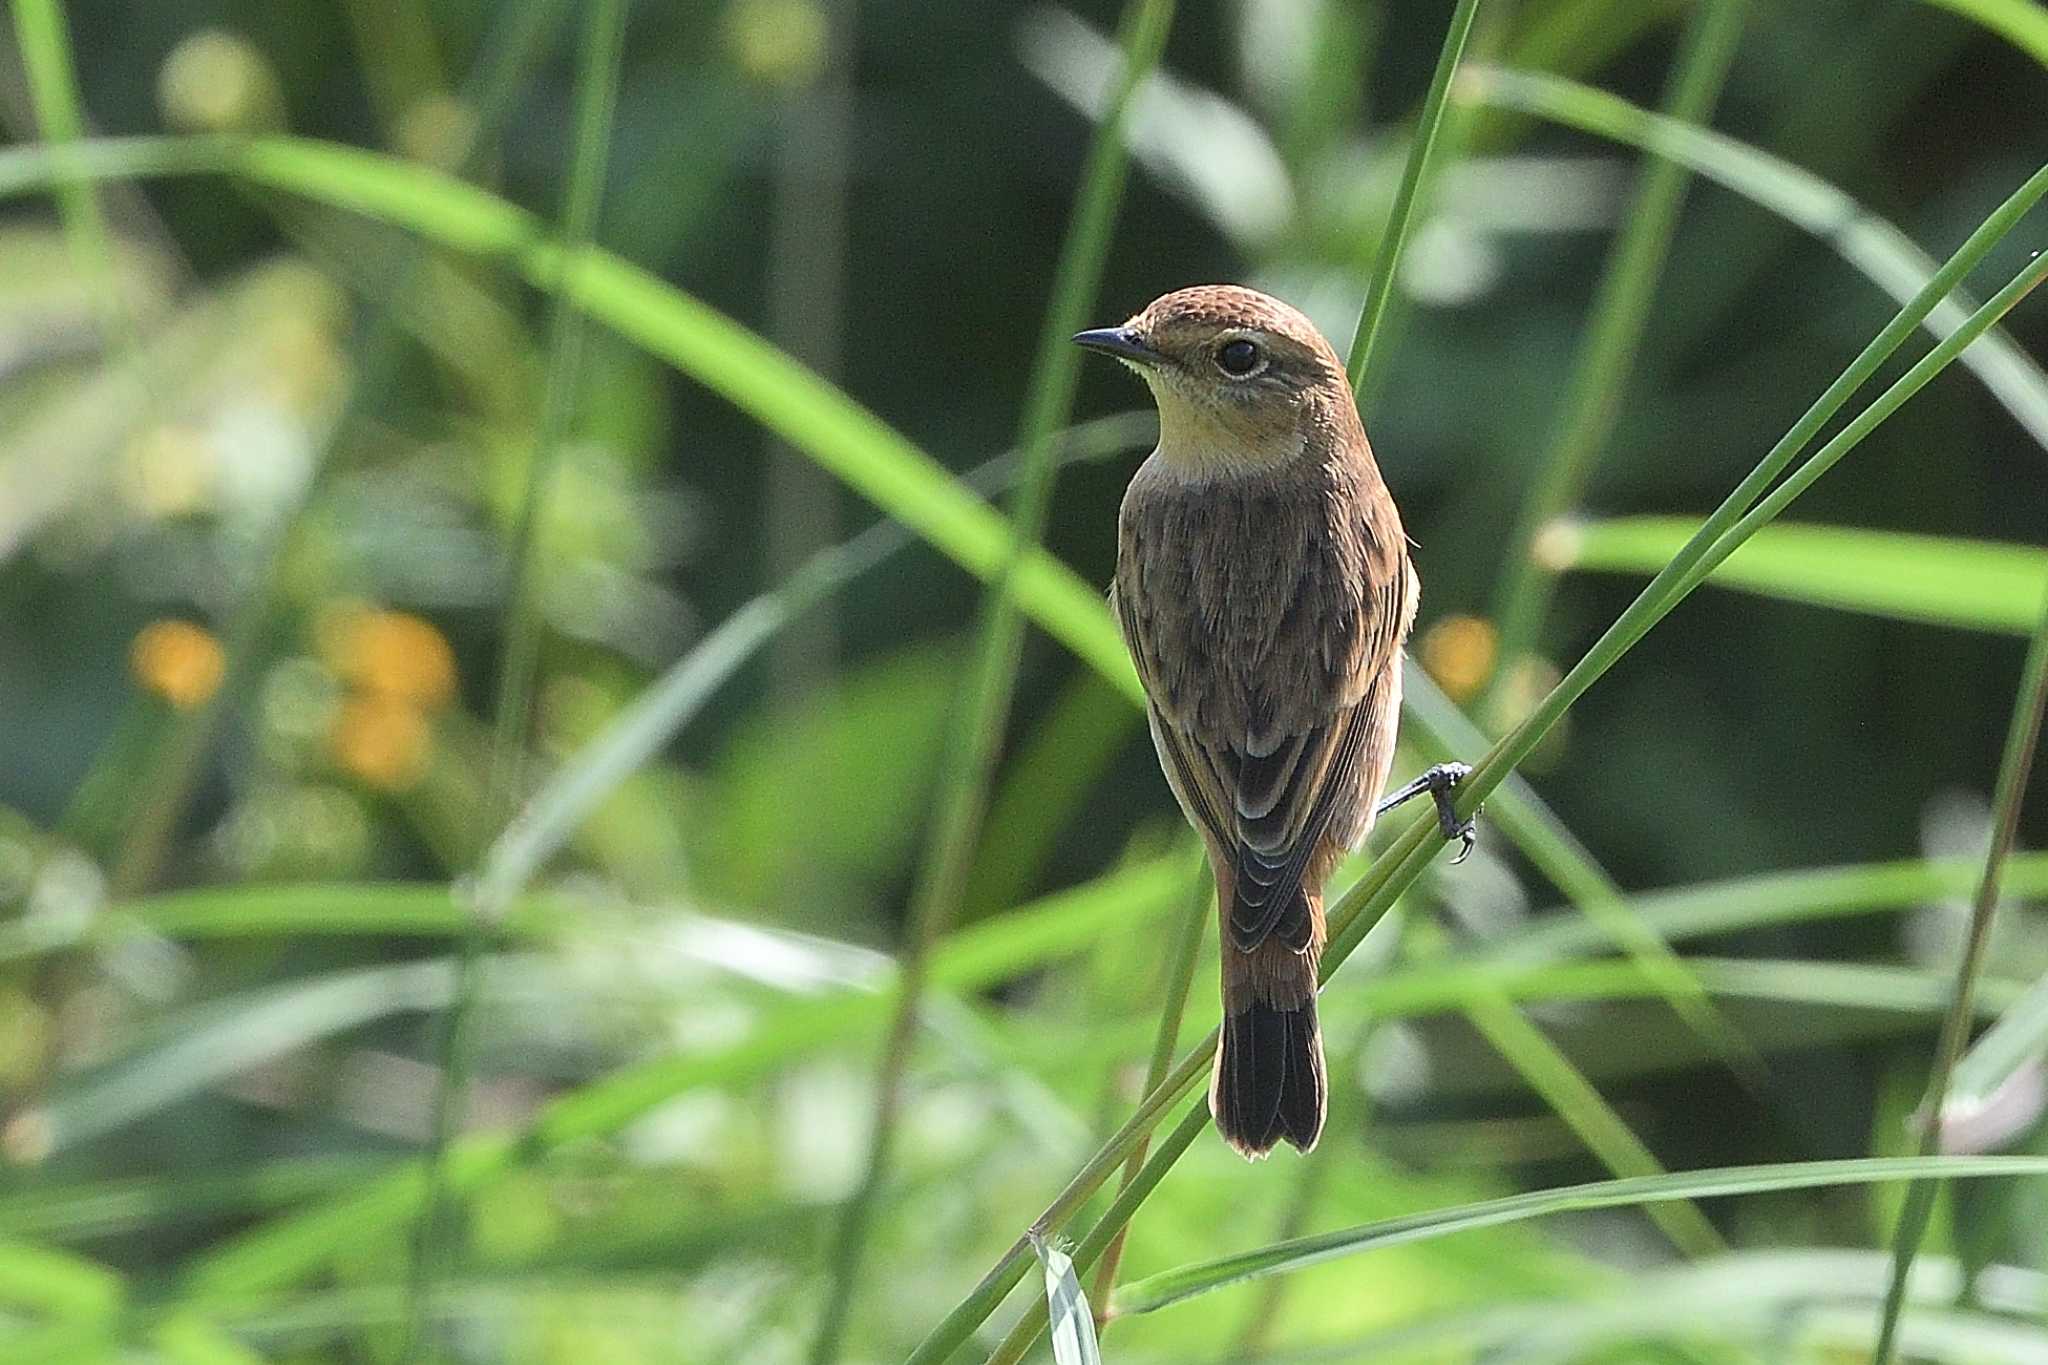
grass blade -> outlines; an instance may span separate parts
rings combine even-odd
[[[1982,868],[1980,861],[1957,859],[1917,859],[1764,874],[1639,893],[1630,899],[1630,910],[1642,923],[1668,941],[1905,908],[1969,892]],[[1582,955],[1603,950],[1608,944],[1603,929],[1575,916],[1553,913],[1539,917],[1527,927],[1485,946],[1486,955],[1503,959]],[[2048,896],[2048,853],[2016,855],[2007,866],[2007,887],[2014,895]]]
[[[1051,1344],[1056,1365],[1102,1365],[1095,1321],[1070,1258],[1056,1246],[1043,1240],[1034,1240],[1033,1249],[1043,1267]]]
[[[772,1022],[731,1045],[677,1056],[664,1055],[612,1073],[550,1101],[526,1134],[476,1134],[457,1139],[450,1150],[450,1189],[472,1190],[524,1158],[533,1158],[572,1141],[610,1133],[696,1085],[740,1084],[816,1046],[818,1038],[856,1036],[884,1014],[886,978],[869,991],[825,997],[785,1007]],[[1129,931],[1185,902],[1185,864],[1166,857],[1076,890],[1063,892],[951,936],[932,956],[931,987],[956,993],[982,989],[1041,964],[1086,951],[1105,933]],[[416,1161],[339,1198],[250,1231],[202,1255],[185,1277],[189,1293],[237,1295],[278,1289],[304,1279],[339,1253],[416,1214],[424,1190]]]
[[[558,285],[550,294],[542,403],[509,552],[509,578],[504,605],[503,644],[492,734],[491,784],[504,818],[510,819],[519,806],[531,698],[539,661],[541,623],[531,596],[540,512],[550,490],[580,373],[584,321]],[[471,924],[459,941],[455,992],[443,1023],[428,1147],[428,1185],[414,1240],[406,1343],[399,1358],[412,1361],[425,1349],[433,1283],[441,1268],[443,1163],[468,1086],[474,1051],[469,1037],[487,937],[523,884],[489,883],[502,899],[476,899]],[[574,260],[592,238],[608,165],[625,31],[625,0],[595,0],[585,8],[574,91],[573,142],[562,220],[565,261]]]
[[[1177,929],[1167,960],[1164,1000],[1142,1094],[1156,1090],[1168,1073],[1178,1041],[1197,960],[1214,904],[1206,852],[1202,850],[1191,901]],[[1108,1246],[1099,1267],[1095,1287],[1095,1301],[1106,1306],[1113,1292],[1127,1229],[1121,1229]],[[1148,1143],[1141,1139],[1125,1163],[1121,1188],[1128,1188],[1142,1170]]]
[[[1663,1175],[1665,1170],[1648,1148],[1581,1071],[1505,994],[1481,989],[1464,1005],[1465,1016],[1546,1104],[1561,1117],[1590,1152],[1611,1171],[1622,1177]],[[1681,1200],[1646,1208],[1646,1212],[1681,1253],[1698,1259],[1727,1251],[1727,1246],[1711,1222],[1692,1202]]]
[[[1471,32],[1479,0],[1457,0],[1420,112],[1385,232],[1382,236],[1347,360],[1347,372],[1354,394],[1362,395],[1377,341],[1386,315],[1432,151],[1443,122],[1449,91]]]
[[[1967,1043],[1973,1019],[1972,996],[1982,972],[1998,901],[2002,870],[2013,846],[2019,813],[2048,710],[2048,610],[2044,613],[2024,662],[1994,791],[1991,841],[1974,901],[1965,945],[1957,967],[1952,1004],[1943,1025],[1921,1113],[1924,1125],[1918,1149],[1924,1158],[1939,1149],[1942,1113],[1952,1072]],[[1940,1187],[1934,1179],[1916,1181],[1909,1189],[1896,1234],[1892,1280],[1887,1291],[1873,1365],[1891,1365],[1908,1276]]]
[[[1956,13],[1994,32],[2027,53],[2044,66],[2048,66],[2048,10],[2028,0],[1924,0],[1929,3]]]
[[[36,121],[44,142],[55,149],[63,166],[72,146],[86,137],[85,119],[61,0],[17,0],[13,7],[16,33],[27,75]],[[106,341],[133,354],[138,343],[134,320],[123,306],[110,236],[100,201],[91,183],[66,171],[56,182],[57,204],[75,269],[93,291]]]
[[[1176,1269],[1126,1284],[1116,1298],[1115,1314],[1149,1312],[1243,1280],[1295,1270],[1342,1256],[1565,1212],[1639,1206],[1653,1202],[1932,1178],[1967,1178],[2048,1174],[2048,1156],[1977,1156],[1965,1157],[1867,1158],[1726,1168],[1603,1182],[1534,1192],[1432,1211],[1303,1238]]]
[[[248,1215],[289,1207],[358,1183],[388,1169],[389,1159],[375,1156],[330,1156],[269,1160],[212,1176],[180,1172],[44,1185],[0,1198],[0,1237],[47,1237],[58,1240],[99,1239],[228,1214]]]
[[[1588,328],[1568,380],[1549,443],[1540,459],[1511,538],[1495,611],[1499,637],[1491,697],[1534,646],[1548,608],[1552,577],[1530,552],[1542,530],[1582,495],[1613,431],[1669,253],[1691,169],[1685,163],[1646,151],[1640,181],[1597,282]],[[1746,7],[1744,0],[1708,0],[1696,7],[1666,86],[1664,109],[1668,121],[1689,127],[1709,122],[1740,39]]]
[[[434,1010],[449,1002],[453,979],[448,962],[439,959],[339,972],[311,980],[290,981],[248,993],[204,1002],[165,1022],[153,1044],[120,1057],[60,1085],[46,1101],[9,1121],[10,1140],[30,1132],[40,1153],[62,1150],[127,1125],[264,1061],[392,1013]]]
[[[0,1302],[46,1314],[60,1320],[92,1320],[109,1318],[119,1311],[128,1291],[120,1273],[79,1256],[30,1243],[10,1240],[0,1243]]]
[[[2048,602],[2048,550],[2024,545],[1807,524],[1780,524],[1763,529],[1711,575],[1712,584],[1770,597],[1902,620],[2020,635],[2030,634]],[[1673,517],[1631,517],[1555,525],[1540,539],[1537,553],[1555,570],[1654,572],[1698,529],[1695,522]]]
[[[1902,231],[1814,173],[1721,133],[1662,116],[1606,92],[1542,72],[1474,66],[1461,84],[1460,97],[1528,114],[1670,158],[1815,236],[1901,306],[1910,300],[1936,270],[1936,263]],[[2036,442],[2048,450],[2048,377],[2037,362],[2003,331],[1995,329],[1961,360]],[[1938,339],[1953,331],[1976,305],[1960,291],[1928,312],[1924,324]]]

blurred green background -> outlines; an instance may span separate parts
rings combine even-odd
[[[588,3],[18,0],[0,54],[0,570],[0,1359],[780,1362],[807,1358],[832,1279],[832,1231],[866,1161],[888,994],[980,592],[974,579],[757,418],[789,397],[679,292],[759,334],[963,477],[1014,444],[1073,201],[1117,61],[1118,6],[736,0],[628,5],[616,82],[578,54]],[[2048,573],[2048,326],[2036,305],[1933,382],[1743,556],[1628,655],[1523,768],[1558,824],[1698,971],[1737,1055],[1634,986],[1534,979],[1507,1005],[1501,974],[1611,955],[1510,812],[1463,867],[1435,869],[1328,993],[1333,1122],[1318,1152],[1247,1167],[1205,1134],[1135,1220],[1127,1279],[1305,1232],[1614,1173],[1904,1153],[1990,823],[1991,784]],[[1366,390],[1371,438],[1411,533],[1424,590],[1413,654],[1437,685],[1457,757],[1520,719],[1927,274],[2048,154],[2048,9],[2030,0],[1524,0],[1483,5]],[[954,933],[939,950],[848,1322],[845,1360],[901,1359],[1137,1101],[1195,864],[1136,711],[1110,681],[1034,631]],[[1590,1213],[1384,1250],[1117,1323],[1104,1350],[1118,1360],[1849,1361],[1869,1349],[1897,1185],[1720,1199],[1697,1218]],[[1114,323],[1169,288],[1223,279],[1265,287],[1350,337],[1452,4],[1243,0],[1182,6],[1130,121],[1131,172],[1088,322]],[[1928,1360],[2048,1360],[2048,1186],[2003,1177],[1943,1197],[1908,1315],[1907,1346]],[[67,35],[85,137],[292,135],[371,150],[434,175],[288,185],[271,173],[172,174],[165,143],[89,190],[35,148],[66,121],[52,22]],[[1631,294],[1599,288],[1649,165],[1636,142],[1589,131],[1595,87],[1654,110],[1711,9],[1738,42],[1694,73],[1715,130]],[[1154,430],[1144,391],[1113,365],[1084,368],[1045,543],[1091,586],[1108,581],[1117,498]],[[590,240],[640,269],[585,326],[551,307],[530,234],[454,197],[455,175],[552,224],[572,201],[582,107]],[[1981,990],[1996,1013],[2048,963],[2048,809],[2036,774]],[[1956,1149],[2042,1151],[2039,1037],[2010,1073]],[[558,812],[572,757],[619,738],[591,807],[528,850],[498,837],[527,796]],[[1995,248],[1972,288],[1983,298],[2048,242],[2039,214]],[[1214,1020],[1213,936],[1197,970],[1183,1046]],[[462,1133],[429,1219],[414,1157]],[[791,579],[819,599],[759,636],[713,631],[762,621]],[[1585,462],[1554,507],[1540,490],[1564,446]],[[651,687],[681,710],[627,733]]]

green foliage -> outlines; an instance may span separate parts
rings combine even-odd
[[[21,0],[8,27],[24,80],[0,180],[0,1122],[0,1361],[792,1361],[843,1285],[845,1359],[1021,1359],[1045,1322],[1048,1282],[1103,1312],[1103,1360],[1830,1362],[1868,1357],[1889,1288],[1900,1350],[1930,1362],[2041,1354],[2048,864],[2035,782],[1991,778],[2048,589],[2048,385],[2040,365],[2043,20],[2022,0],[1910,5],[1286,0],[1099,30],[1106,6],[996,13],[773,0],[630,7],[352,0],[333,14]],[[1431,817],[1402,813],[1334,886],[1326,993],[1333,1118],[1316,1154],[1246,1165],[1206,1134],[1213,970],[1181,825],[1141,738],[1140,694],[1101,596],[1123,468],[1053,468],[1149,443],[1149,415],[1065,422],[1141,398],[1124,377],[1077,370],[1063,335],[1199,278],[1242,278],[1301,302],[1350,355],[1425,584],[1399,766],[1472,761],[1481,850],[1450,870]],[[901,1086],[869,1147],[882,1052]],[[1940,1027],[1954,1078],[1921,1095]],[[1988,810],[2014,834],[1987,876]],[[961,476],[1019,430],[1018,456]]]
[[[2048,548],[1813,525],[1775,525],[1760,532],[1712,573],[1711,583],[1771,597],[1910,621],[2023,635],[2030,633],[2048,603]],[[1539,547],[1555,568],[1654,573],[1698,528],[1679,519],[1646,517],[1556,525]]]

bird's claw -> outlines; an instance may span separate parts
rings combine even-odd
[[[1383,814],[1413,797],[1428,793],[1431,797],[1437,813],[1439,826],[1445,841],[1456,839],[1461,842],[1461,850],[1453,859],[1454,864],[1464,862],[1476,845],[1476,828],[1473,818],[1459,819],[1452,800],[1453,791],[1473,771],[1468,764],[1450,762],[1432,766],[1410,783],[1383,798],[1376,807],[1376,814]]]
[[[1437,812],[1440,831],[1447,842],[1455,838],[1462,846],[1452,860],[1454,866],[1463,862],[1470,856],[1477,842],[1475,818],[1459,819],[1451,797],[1455,788],[1471,771],[1468,765],[1453,763],[1436,766],[1426,776],[1431,779],[1428,788]]]

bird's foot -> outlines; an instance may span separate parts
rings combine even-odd
[[[1431,797],[1437,813],[1439,826],[1445,840],[1459,839],[1461,847],[1452,864],[1464,862],[1476,845],[1476,826],[1473,818],[1459,819],[1452,798],[1454,790],[1472,771],[1469,765],[1453,762],[1432,766],[1412,781],[1384,797],[1375,809],[1375,816],[1383,814],[1417,796],[1428,793]]]

